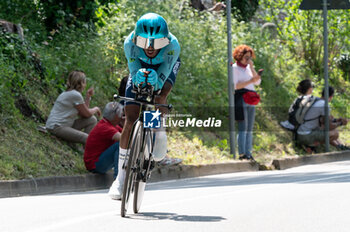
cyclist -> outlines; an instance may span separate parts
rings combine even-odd
[[[180,66],[180,61],[179,57],[180,51],[180,46],[176,37],[169,32],[167,23],[163,17],[154,13],[148,13],[140,17],[136,24],[134,31],[129,34],[124,43],[124,49],[127,60],[130,73],[126,89],[126,97],[134,98],[136,94],[132,92],[133,86],[143,86],[150,85],[154,86],[154,91],[159,93],[155,97],[155,103],[161,104],[165,104],[168,95],[171,91],[173,85],[174,85],[177,73]],[[113,199],[120,200],[123,188],[123,184],[125,176],[125,170],[122,168],[126,155],[129,151],[127,147],[133,124],[138,118],[140,110],[139,104],[131,102],[125,102],[125,109],[126,119],[121,138],[119,152],[118,175],[109,190],[108,195]],[[155,142],[153,156],[155,161],[160,161],[166,156],[166,131],[162,128],[156,130]]]

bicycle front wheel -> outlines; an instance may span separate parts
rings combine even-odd
[[[152,134],[151,130],[147,130],[144,137],[143,142],[142,150],[139,154],[138,159],[137,157],[137,162],[142,169],[140,170],[139,175],[136,181],[135,182],[135,187],[134,196],[133,209],[134,213],[138,213],[143,199],[146,183],[146,181],[149,175],[150,169],[149,171],[149,166],[152,159],[150,154],[152,150],[153,145]],[[148,162],[144,162],[146,161],[146,158]]]
[[[133,131],[129,145],[130,152],[127,157],[129,157],[128,158],[125,177],[123,191],[121,206],[121,217],[125,217],[128,207],[128,201],[134,190],[134,182],[136,178],[137,162],[137,158],[141,150],[142,140],[142,126],[141,122],[137,121],[133,129]]]

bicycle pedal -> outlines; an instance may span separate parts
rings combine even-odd
[[[145,182],[149,179],[150,179],[151,175],[151,173],[150,171],[147,175],[147,179],[146,177]]]
[[[156,164],[157,163],[153,160],[152,159],[150,167],[150,171],[151,171],[155,168]]]
[[[156,163],[153,159],[151,162],[149,166],[149,161],[150,160],[145,160],[143,164],[143,169],[148,169],[148,166],[150,167],[149,170],[153,170],[155,166]]]
[[[142,173],[138,172],[140,173],[137,173],[137,178],[135,179],[139,180],[143,180],[143,176]]]

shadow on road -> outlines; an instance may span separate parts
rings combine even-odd
[[[128,217],[129,219],[146,220],[171,220],[175,221],[194,222],[218,222],[227,219],[219,216],[197,216],[183,215],[179,215],[174,213],[154,212],[142,212],[144,213],[140,213],[133,215],[128,215],[127,219]]]

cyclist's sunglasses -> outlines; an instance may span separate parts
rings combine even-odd
[[[146,49],[151,46],[151,47],[155,49],[155,50],[160,49],[166,46],[170,43],[169,39],[165,37],[164,38],[152,39],[148,39],[140,36],[136,36],[135,40],[134,38],[134,43],[139,47],[145,49]]]

